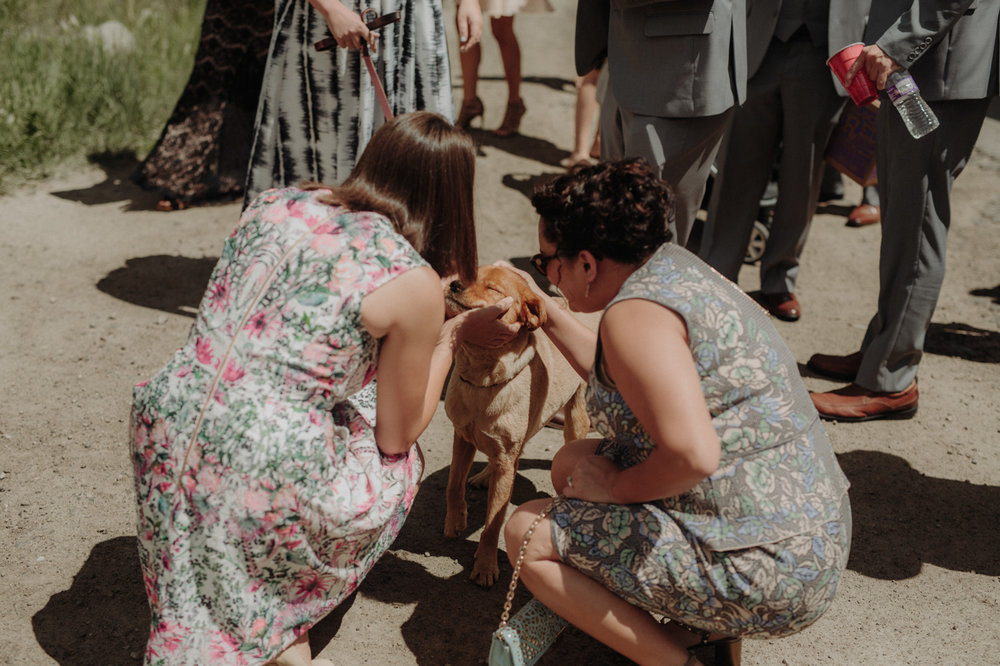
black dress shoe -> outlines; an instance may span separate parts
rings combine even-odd
[[[772,316],[782,320],[791,322],[796,321],[801,317],[801,308],[794,294],[790,292],[785,293],[763,294],[762,298],[764,306]]]

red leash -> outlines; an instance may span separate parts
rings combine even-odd
[[[367,42],[362,42],[362,57],[371,78],[375,93],[385,118],[387,121],[393,119],[394,115],[391,109],[382,83],[377,73],[369,53]],[[400,12],[397,11],[381,16],[372,8],[367,8],[361,12],[362,21],[371,14],[371,19],[367,21],[366,27],[371,31],[400,20]],[[336,46],[336,41],[332,36],[315,43],[314,48],[318,51],[328,50]]]

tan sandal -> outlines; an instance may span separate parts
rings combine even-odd
[[[477,97],[463,102],[458,118],[455,123],[455,126],[464,131],[468,131],[472,121],[477,117],[482,117],[484,112],[483,102],[480,98]]]
[[[523,100],[519,99],[508,103],[502,124],[493,132],[496,136],[507,137],[518,133],[521,120],[526,110]]]

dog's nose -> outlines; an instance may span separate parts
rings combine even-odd
[[[462,286],[461,281],[455,280],[450,283],[449,288],[452,293],[458,293],[462,291]]]

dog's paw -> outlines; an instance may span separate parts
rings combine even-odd
[[[487,588],[492,586],[499,579],[499,568],[495,559],[492,563],[486,563],[477,558],[473,569],[470,575],[470,579],[478,585]]]
[[[465,530],[467,526],[467,513],[464,512],[459,515],[455,516],[450,515],[446,517],[444,532],[444,536],[447,538],[452,538],[459,537]]]

